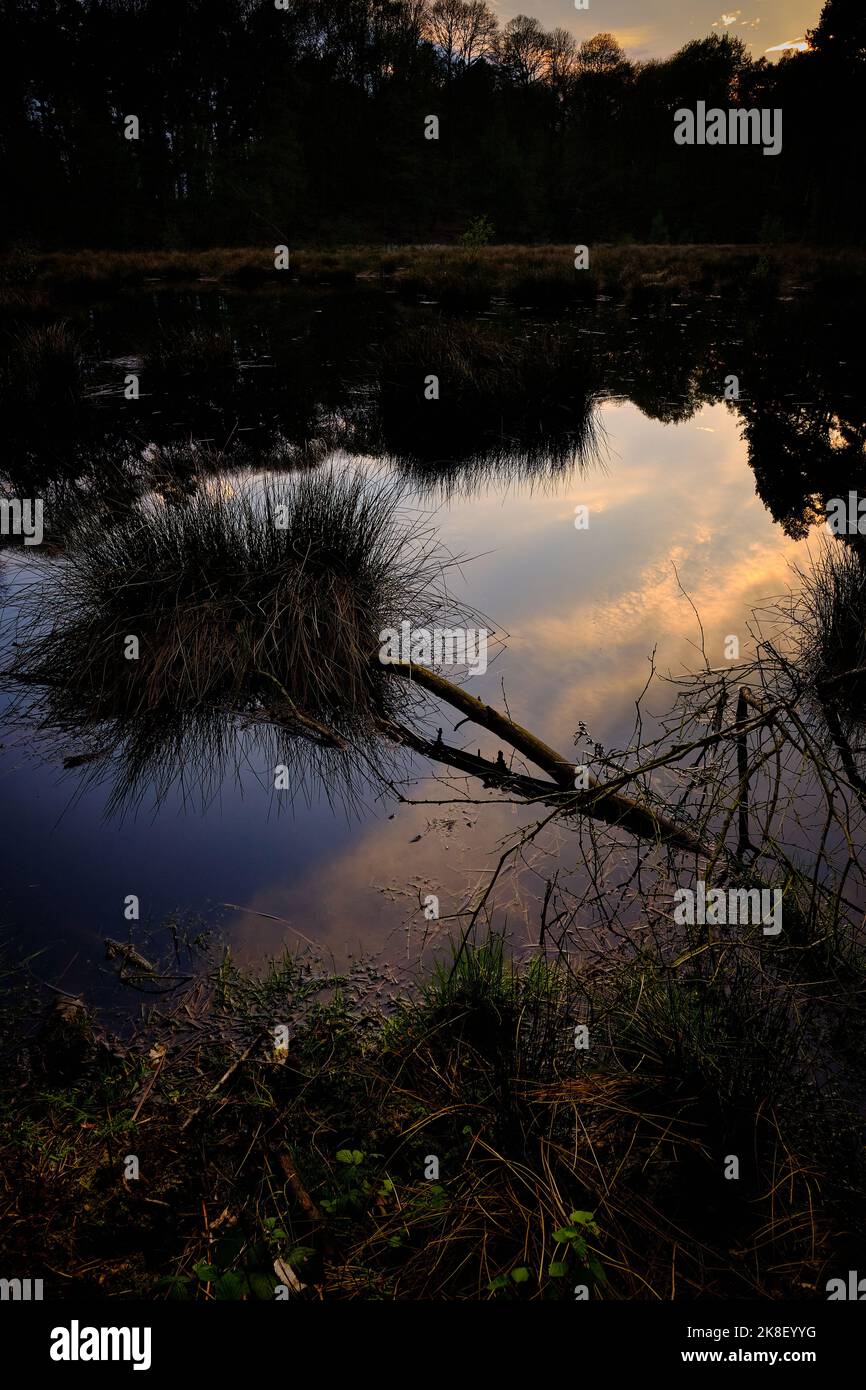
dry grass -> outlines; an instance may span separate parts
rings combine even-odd
[[[394,247],[293,248],[289,272],[274,270],[274,247],[221,248],[193,251],[83,251],[37,253],[0,262],[0,274],[7,285],[26,282],[44,289],[76,289],[95,297],[152,281],[189,282],[284,283],[293,282],[341,284],[383,278],[404,290],[439,294],[459,307],[483,307],[493,294],[556,296],[560,286],[571,295],[583,293],[583,281],[606,293],[626,292],[638,285],[663,285],[671,290],[704,289],[743,286],[755,272],[770,268],[782,287],[815,284],[842,288],[864,277],[866,251],[789,246],[628,246],[602,245],[591,248],[591,271],[574,272],[574,247],[566,245],[500,245],[469,249],[449,245]]]

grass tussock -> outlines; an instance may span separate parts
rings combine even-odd
[[[102,516],[81,515],[68,535],[62,565],[44,563],[29,595],[8,670],[10,683],[43,694],[42,723],[57,729],[112,723],[120,730],[142,721],[217,711],[251,715],[267,711],[277,722],[309,719],[359,738],[390,710],[390,685],[376,661],[382,629],[406,618],[430,616],[440,564],[423,534],[399,517],[395,486],[351,473],[325,470],[281,482],[221,478],[203,484],[179,507],[149,496],[107,526]]]
[[[832,715],[835,710],[849,727],[866,723],[866,556],[859,544],[850,545],[836,539],[822,542],[807,574],[800,573],[800,587],[792,615],[797,662]]]
[[[60,321],[42,325],[31,325],[7,336],[5,359],[0,367],[0,399],[9,406],[43,406],[69,404],[79,399],[84,388],[85,363],[80,334],[67,322]]]

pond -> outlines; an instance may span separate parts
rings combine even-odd
[[[489,667],[465,685],[579,764],[578,747],[624,748],[632,735],[639,700],[644,733],[654,731],[675,697],[665,678],[749,651],[751,614],[787,592],[820,543],[826,498],[846,495],[863,464],[862,348],[845,306],[814,306],[803,296],[769,306],[704,299],[638,304],[599,300],[560,320],[498,304],[470,321],[375,290],[230,294],[218,289],[154,289],[103,303],[68,306],[68,320],[83,345],[87,385],[82,399],[41,412],[22,410],[10,421],[9,494],[45,497],[46,531],[61,557],[65,507],[71,496],[116,515],[142,494],[181,508],[196,487],[326,468],[400,481],[402,513],[418,522],[461,563],[448,571],[448,592],[498,634]],[[465,905],[527,812],[496,792],[449,781],[423,757],[413,757],[401,800],[371,780],[351,807],[313,776],[294,798],[274,791],[273,768],[252,743],[237,768],[215,769],[206,789],[186,780],[117,813],[110,782],[42,755],[26,727],[7,718],[0,732],[0,830],[7,853],[0,906],[3,938],[32,955],[38,976],[98,1000],[115,990],[115,966],[105,961],[105,938],[127,940],[165,955],[164,923],[207,924],[243,963],[310,940],[340,964],[370,954],[403,972],[447,946],[450,916]],[[534,945],[545,875],[528,864],[497,906],[517,948]],[[14,631],[16,597],[35,564],[27,549],[6,547],[0,559],[6,641]],[[515,342],[550,352],[549,382],[532,380],[522,398]],[[474,752],[496,744],[443,710],[444,736]],[[488,365],[495,345],[501,347],[501,385],[471,381],[474,351]],[[460,399],[454,404],[445,345],[464,344]],[[431,372],[439,376],[440,400],[425,400],[423,382]],[[441,902],[438,922],[423,915],[428,894]],[[139,921],[124,917],[130,894],[140,901]],[[137,383],[138,399],[123,394],[130,375]],[[739,392],[724,398],[732,375]]]

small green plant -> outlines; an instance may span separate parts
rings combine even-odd
[[[670,233],[663,213],[659,210],[655,214],[653,218],[650,230],[650,243],[656,245],[670,242]]]
[[[550,1263],[548,1273],[550,1278],[562,1278],[568,1273],[569,1257],[574,1254],[584,1269],[588,1270],[599,1283],[607,1282],[605,1273],[598,1259],[592,1255],[588,1255],[588,1235],[598,1237],[601,1231],[594,1219],[594,1213],[580,1210],[570,1212],[569,1225],[561,1228],[553,1233],[553,1239],[565,1249],[557,1252],[558,1258]]]
[[[494,227],[486,216],[482,215],[470,220],[469,224],[460,239],[461,245],[468,249],[477,249],[490,244],[494,234]]]
[[[290,1237],[275,1217],[264,1219],[265,1240],[249,1245],[244,1234],[231,1234],[214,1243],[207,1260],[194,1264],[192,1275],[167,1277],[159,1281],[158,1287],[165,1289],[172,1298],[188,1302],[203,1290],[216,1301],[272,1301],[279,1280],[273,1270],[274,1259],[278,1254],[285,1264],[297,1269],[315,1253],[312,1248],[300,1246],[285,1249]]]
[[[501,1274],[489,1282],[488,1289],[493,1292],[511,1288],[511,1284],[520,1285],[529,1282],[531,1276],[528,1268],[524,1266],[514,1267],[508,1274]]]
[[[377,1189],[375,1181],[363,1171],[364,1165],[368,1160],[381,1157],[381,1155],[365,1155],[362,1151],[354,1149],[341,1149],[334,1155],[339,1166],[334,1172],[337,1191],[332,1197],[322,1199],[321,1208],[331,1216],[348,1216],[362,1212]],[[390,1186],[383,1185],[377,1195],[384,1195],[391,1190]]]
[[[577,1273],[574,1264],[578,1266],[581,1273],[587,1272],[599,1283],[607,1283],[607,1277],[599,1260],[589,1252],[588,1237],[599,1237],[601,1232],[594,1218],[594,1212],[575,1210],[570,1213],[568,1226],[564,1226],[552,1234],[558,1248],[547,1270],[548,1279],[555,1280],[565,1278],[570,1272]],[[500,1274],[488,1282],[488,1290],[507,1299],[514,1295],[514,1287],[529,1283],[532,1272],[525,1266],[518,1266],[505,1273]]]

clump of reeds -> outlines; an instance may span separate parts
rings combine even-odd
[[[84,377],[84,358],[80,336],[66,321],[59,321],[50,324],[29,326],[18,333],[10,336],[4,362],[0,371],[0,391],[7,405],[56,405],[75,402],[82,392]]]
[[[336,749],[372,737],[398,697],[377,659],[383,630],[405,620],[428,625],[438,608],[441,561],[425,534],[398,515],[399,495],[395,485],[354,473],[323,470],[281,482],[220,477],[203,483],[183,505],[169,505],[150,495],[109,526],[102,517],[80,516],[68,535],[62,564],[42,564],[25,602],[7,672],[9,682],[30,691],[43,726],[74,735],[89,727],[100,747],[124,744],[142,770],[162,737],[162,764],[182,768],[185,738],[198,726],[213,767],[225,740],[219,720],[241,718],[289,730]],[[128,659],[132,637],[138,654]]]
[[[847,724],[866,722],[866,552],[859,543],[849,544],[836,539],[823,541],[808,573],[800,573],[800,588],[792,614],[798,668],[803,679],[830,709],[838,711]]]

